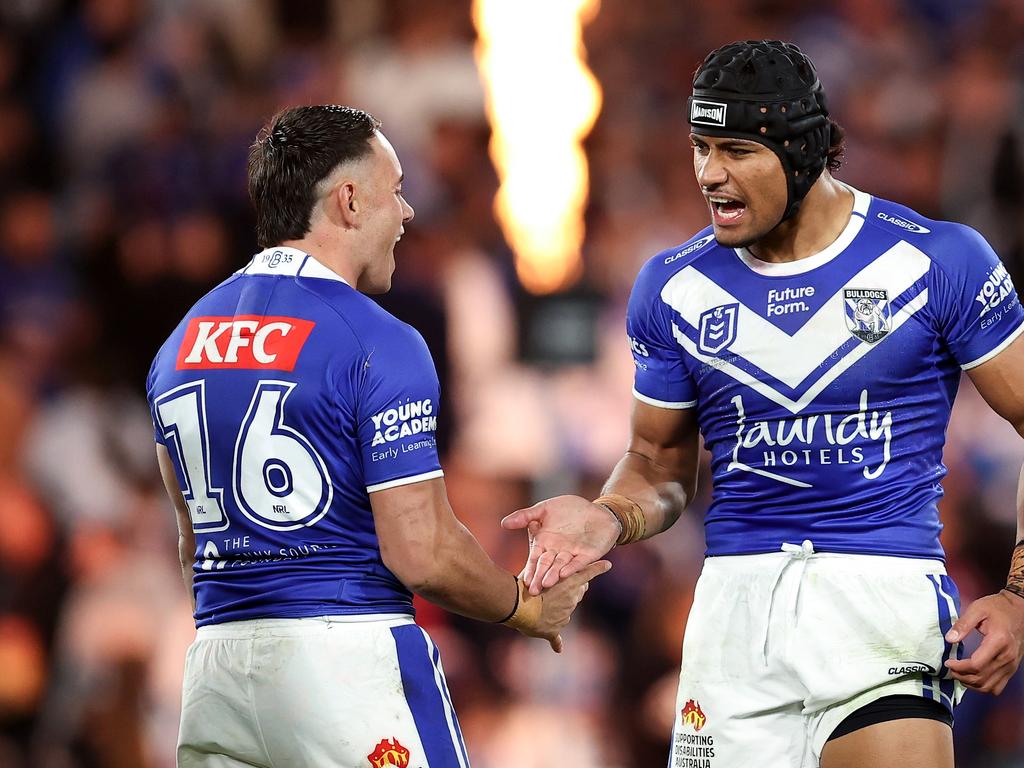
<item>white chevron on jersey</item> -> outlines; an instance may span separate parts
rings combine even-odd
[[[910,317],[926,305],[928,300],[928,292],[927,288],[892,316],[890,333],[875,344],[860,343],[856,346],[822,376],[802,395],[795,400],[779,392],[772,386],[755,378],[750,374],[726,361],[705,355],[699,351],[690,339],[673,323],[673,333],[676,339],[687,352],[703,363],[711,365],[795,414],[802,410],[816,398],[824,388],[863,357],[881,345]]]
[[[865,267],[829,298],[797,332],[791,335],[747,307],[733,295],[691,266],[679,272],[664,287],[661,296],[694,329],[699,330],[701,314],[712,308],[728,304],[737,304],[736,337],[729,350],[795,390],[830,356],[852,337],[844,321],[843,287],[887,289],[891,300],[899,296],[927,273],[931,263],[927,255],[905,242],[900,242]],[[673,330],[676,339],[693,357],[718,369],[796,413],[813,401],[823,388],[859,360],[885,342],[885,337],[874,344],[860,343],[820,376],[796,401],[725,360],[704,354],[675,324]],[[893,315],[890,336],[911,316],[927,304],[927,289],[923,291]]]

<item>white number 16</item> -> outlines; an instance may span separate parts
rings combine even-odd
[[[251,521],[265,528],[284,531],[312,525],[322,518],[330,507],[334,491],[325,462],[306,437],[285,422],[285,404],[296,383],[262,379],[257,385],[236,437],[231,470],[232,491],[238,507]],[[188,505],[195,533],[225,530],[230,523],[223,502],[223,488],[214,487],[211,472],[210,447],[204,379],[178,386],[155,400],[158,425],[168,442],[176,451],[184,485],[183,495]]]

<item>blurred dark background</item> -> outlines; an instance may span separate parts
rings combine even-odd
[[[1001,254],[1018,286],[1024,286],[1024,4],[1018,0],[774,0],[605,0],[584,34],[590,64],[603,89],[603,110],[586,144],[591,177],[581,310],[587,354],[556,359],[523,345],[528,339],[580,331],[519,289],[509,248],[490,211],[497,180],[487,153],[489,133],[475,61],[469,0],[1,0],[0,5],[0,765],[4,768],[157,768],[173,765],[183,653],[194,632],[176,563],[174,518],[158,482],[143,388],[154,351],[193,301],[248,259],[255,245],[244,181],[246,150],[264,119],[286,104],[336,102],[363,107],[380,117],[405,166],[407,196],[418,212],[399,248],[395,287],[384,306],[422,329],[436,357],[447,399],[441,439],[453,507],[495,557],[514,571],[523,563],[526,542],[499,529],[500,516],[550,494],[573,492],[594,496],[626,444],[632,368],[623,323],[626,296],[642,261],[705,226],[708,215],[694,183],[684,110],[692,73],[708,50],[735,39],[774,37],[796,41],[813,58],[849,140],[841,179],[863,190],[978,228]],[[466,621],[423,604],[419,616],[440,647],[475,768],[663,765],[667,756],[683,628],[703,550],[701,516],[709,483],[705,470],[702,497],[670,533],[614,553],[615,571],[591,589],[559,657],[507,630]],[[965,602],[1002,586],[1014,537],[1014,496],[1024,444],[964,382],[949,432],[943,541]],[[1019,674],[1000,698],[968,693],[957,715],[958,765],[964,768],[1024,767],[1024,685]]]

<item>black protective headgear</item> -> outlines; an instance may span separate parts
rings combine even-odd
[[[774,151],[780,160],[787,179],[788,202],[783,221],[795,214],[804,198],[825,167],[831,137],[825,96],[813,64],[795,45],[777,40],[734,42],[710,53],[695,74],[693,82],[693,95],[689,100],[689,121],[695,133],[719,137],[736,137],[759,142]]]

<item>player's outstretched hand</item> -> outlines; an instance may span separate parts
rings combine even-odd
[[[950,659],[946,664],[954,678],[970,688],[986,693],[1000,694],[1024,657],[1024,598],[1005,591],[978,599],[967,608],[946,635],[947,642],[959,642],[976,628],[983,636],[983,640],[971,656],[960,660]]]
[[[619,526],[609,510],[581,497],[565,495],[540,502],[528,508],[518,510],[502,519],[501,526],[507,530],[528,529],[530,537],[530,553],[521,577],[532,595],[537,595],[594,562],[611,550],[620,534]]]
[[[575,574],[565,579],[539,596],[522,595],[522,599],[527,602],[540,601],[539,612],[536,619],[528,624],[516,627],[521,632],[529,636],[547,639],[555,653],[561,653],[563,645],[559,630],[568,624],[572,614],[589,587],[589,582],[597,576],[607,572],[612,566],[611,562],[602,560],[587,566]],[[527,614],[535,614],[535,610],[528,610]]]

